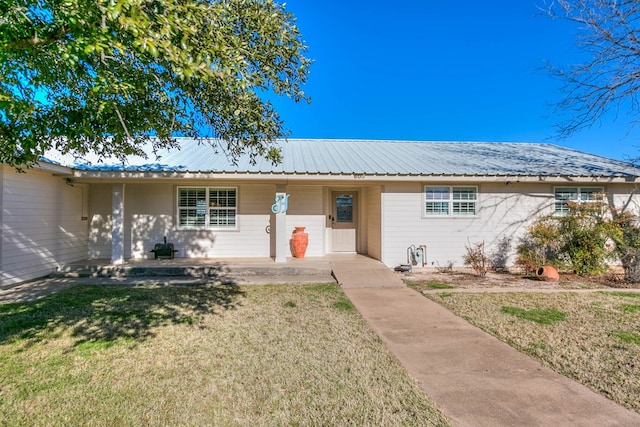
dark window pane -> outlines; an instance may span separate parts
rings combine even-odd
[[[336,222],[353,222],[353,195],[340,195],[336,197]]]

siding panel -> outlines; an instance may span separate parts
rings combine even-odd
[[[367,203],[366,205],[367,227],[367,254],[372,257],[378,259],[382,259],[381,232],[382,221],[381,214],[381,187],[372,187],[365,190],[367,195],[366,199]]]
[[[2,250],[1,267],[2,273],[0,285],[7,285],[47,275],[54,271],[59,265],[87,258],[88,221],[82,219],[85,200],[88,196],[88,187],[81,185],[68,185],[63,177],[55,177],[48,173],[32,169],[19,174],[10,168],[2,166]]]
[[[426,217],[422,215],[423,205],[423,184],[387,185],[383,195],[383,231],[384,247],[383,260],[389,267],[407,262],[407,248],[411,245],[427,245],[427,267],[443,266],[451,262],[455,266],[463,266],[463,256],[466,252],[465,245],[481,241],[485,242],[487,252],[496,259],[506,254],[510,263],[513,259],[515,246],[533,217],[538,213],[549,213],[553,202],[550,184],[520,184],[488,183],[484,184],[472,183],[478,186],[478,214],[473,218],[456,217]]]
[[[92,184],[90,189],[89,206],[89,238],[88,257],[91,259],[111,259],[111,236],[112,218],[111,214],[112,204],[112,185],[104,184]]]
[[[153,254],[149,252],[155,244],[162,242],[164,237],[178,249],[177,257],[211,258],[220,257],[270,257],[270,242],[271,208],[276,187],[272,185],[234,185],[233,183],[207,182],[195,185],[210,187],[234,187],[238,189],[238,203],[237,230],[179,230],[176,221],[176,194],[178,185],[170,184],[128,184],[125,188],[125,258],[152,258]],[[111,185],[100,186],[91,193],[96,195],[91,201],[92,223],[92,235],[90,252],[94,258],[109,258],[111,251]]]
[[[323,210],[323,188],[319,186],[295,186],[291,185],[287,187],[287,191],[290,195],[286,222],[288,234],[292,233],[296,226],[302,226],[306,227],[305,232],[309,233],[309,244],[306,252],[306,256],[323,256],[325,249],[325,216]]]

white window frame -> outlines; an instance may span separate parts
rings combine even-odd
[[[423,190],[423,217],[427,218],[450,217],[458,217],[465,218],[476,217],[478,213],[479,192],[477,186],[461,185],[424,185]],[[464,194],[473,196],[473,198],[463,198]]]
[[[179,230],[238,230],[238,191],[237,187],[219,187],[197,186],[179,186],[176,190],[176,225]],[[229,197],[226,198],[224,203],[220,207],[218,204],[220,200],[218,192],[224,192],[229,191],[234,192],[233,198],[234,204],[229,206]],[[193,202],[188,200],[184,206],[180,206],[184,198],[182,195],[183,190],[194,192],[199,192],[199,194],[192,194],[190,198],[199,197]],[[188,211],[193,211],[191,218],[196,220],[191,224],[183,225],[182,214]],[[217,216],[212,213],[217,212],[222,212],[227,211],[227,216],[221,218],[226,220],[227,224],[215,224]]]
[[[596,194],[604,194],[604,187],[584,186],[556,186],[553,193],[554,199],[554,214],[560,216],[565,215],[570,211],[567,205],[569,202],[580,203],[592,203],[601,201],[593,196]],[[566,197],[559,198],[558,194],[560,192],[569,195]]]

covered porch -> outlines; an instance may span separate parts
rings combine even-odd
[[[342,271],[354,268],[368,270],[390,270],[379,261],[365,255],[355,254],[330,254],[325,256],[298,258],[288,257],[285,262],[277,262],[273,257],[251,258],[184,258],[162,259],[129,259],[120,264],[114,264],[108,259],[83,260],[69,263],[60,267],[52,276],[63,278],[105,278],[132,280],[136,278],[161,278],[165,280],[189,280],[197,282],[216,281],[224,283],[246,284],[287,283],[323,283],[336,281],[333,272],[337,268]]]
[[[122,264],[111,264],[107,259],[76,261],[61,267],[51,276],[6,287],[0,287],[0,301],[11,302],[34,300],[58,291],[78,285],[164,286],[169,285],[253,285],[280,284],[311,284],[338,283],[344,288],[379,287],[396,287],[403,286],[401,278],[378,260],[366,256],[354,254],[342,254],[298,259],[289,257],[286,263],[277,263],[271,258],[247,258],[210,259],[204,258],[157,260],[139,259],[129,260]]]
[[[104,263],[123,266],[153,258],[158,247],[169,245],[175,258],[200,259],[239,259],[253,263],[289,263],[294,254],[292,243],[294,230],[300,229],[308,235],[307,259],[316,260],[326,256],[364,254],[381,260],[380,205],[381,189],[379,185],[346,185],[340,182],[266,183],[262,180],[234,181],[230,180],[211,182],[168,180],[113,183],[95,182],[89,179],[85,181],[88,186],[88,257]]]

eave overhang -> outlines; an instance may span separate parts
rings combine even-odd
[[[631,175],[607,176],[529,175],[495,175],[473,174],[456,175],[444,174],[378,174],[356,173],[294,173],[244,172],[200,172],[178,171],[117,171],[73,170],[73,179],[85,182],[116,182],[137,181],[203,180],[266,181],[311,181],[378,182],[479,182],[538,183],[542,182],[565,183],[635,183],[639,181],[639,177]],[[66,169],[67,173],[71,172],[69,168],[59,167]]]
[[[73,177],[75,172],[72,168],[54,163],[44,162],[39,162],[33,166],[33,169],[42,171],[50,173],[56,176],[67,177]]]

